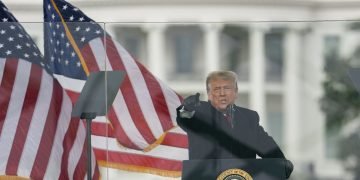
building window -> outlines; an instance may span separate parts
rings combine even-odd
[[[117,27],[116,30],[116,38],[123,46],[132,56],[136,60],[140,62],[146,66],[147,63],[146,58],[146,33],[139,27]]]
[[[265,98],[267,99],[266,103],[266,107],[267,113],[266,112],[267,129],[269,133],[280,147],[283,148],[284,142],[284,133],[283,135],[284,129],[283,111],[282,96],[280,95],[276,95],[270,94]]]
[[[223,30],[221,34],[220,57],[221,62],[220,64],[223,69],[231,70],[237,73],[240,81],[249,81],[249,34],[247,29],[242,27],[236,26],[226,26]]]
[[[194,59],[194,45],[195,45],[190,34],[188,34],[188,35],[184,33],[185,34],[178,35],[174,37],[174,46],[175,50],[174,54],[175,58],[175,71],[180,74],[190,73],[193,72],[194,68],[194,63],[193,65]]]
[[[266,68],[266,80],[272,82],[281,82],[282,78],[283,71],[284,51],[283,47],[284,39],[284,30],[280,28],[275,28],[265,35],[265,46]]]
[[[333,60],[330,58],[339,58],[339,50],[340,40],[339,36],[333,35],[329,35],[324,37],[324,55],[325,59],[327,62]]]
[[[204,64],[203,41],[203,34],[201,30],[198,26],[187,26],[173,26],[168,28],[166,32],[166,59],[168,59],[166,66],[168,77],[171,80],[187,80],[187,81],[203,79]]]

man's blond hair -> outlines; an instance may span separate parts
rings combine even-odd
[[[208,93],[210,89],[209,84],[212,80],[220,79],[225,80],[229,80],[234,82],[235,87],[236,91],[238,90],[237,81],[238,81],[236,72],[231,71],[214,71],[209,73],[206,79],[206,89]]]

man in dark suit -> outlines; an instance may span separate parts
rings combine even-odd
[[[259,124],[259,117],[256,111],[251,110],[237,106],[234,103],[238,95],[237,78],[236,73],[229,71],[216,71],[209,74],[206,80],[206,86],[208,98],[207,102],[199,100],[199,93],[188,97],[184,101],[183,105],[177,108],[177,122],[179,126],[187,132],[189,141],[189,159],[225,159],[248,158],[256,158],[257,155],[263,158],[285,158],[284,154],[276,143]],[[292,170],[292,163],[289,161],[291,168],[290,174]]]

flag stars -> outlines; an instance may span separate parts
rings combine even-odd
[[[73,8],[73,11],[78,11],[80,9],[77,8]]]
[[[54,56],[51,56],[50,60],[51,58],[51,62],[54,62],[55,59]]]
[[[81,42],[84,42],[85,41],[85,37],[82,37],[81,40]]]
[[[57,40],[56,43],[58,46],[60,44],[59,40]]]
[[[2,21],[4,22],[8,22],[8,18],[3,18]]]
[[[28,43],[24,44],[28,47],[32,46]]]
[[[90,28],[88,27],[84,30],[87,32],[91,31],[90,30]]]
[[[26,58],[30,57],[29,56],[29,54],[25,53],[24,56]]]
[[[22,34],[18,34],[19,39],[20,38],[23,38],[23,35]]]
[[[75,52],[72,52],[71,55],[73,57],[75,57]]]
[[[63,55],[64,53],[63,49],[62,51],[61,49],[60,54]]]
[[[61,8],[64,10],[65,10],[69,7],[66,5],[65,5]]]
[[[73,15],[69,17],[69,20],[72,21],[74,20],[74,16]]]
[[[4,47],[4,44],[0,43],[0,49]]]
[[[69,61],[67,60],[65,60],[65,65],[68,65],[69,63]]]
[[[6,32],[6,30],[2,30],[4,29],[0,30],[0,34],[5,34]]]
[[[56,25],[57,30],[58,28],[59,30],[60,25],[58,22]]]
[[[10,42],[14,41],[14,38],[13,37],[9,37],[8,40]]]
[[[14,30],[16,28],[14,27],[16,26],[12,25],[11,24],[10,29]]]
[[[78,68],[79,67],[81,66],[81,63],[79,62],[76,63]]]
[[[54,20],[55,19],[55,15],[53,13],[52,15],[52,19]]]
[[[99,34],[102,32],[100,30],[95,30],[97,31],[94,33]]]
[[[47,7],[49,11],[51,8],[50,3]]]
[[[22,46],[18,44],[19,45],[16,45],[17,50],[18,49],[22,49]]]
[[[84,21],[84,17],[80,17],[79,20],[80,22]]]
[[[8,55],[12,54],[12,51],[8,50],[6,51],[6,55]]]
[[[61,37],[64,38],[64,33],[61,33]]]
[[[52,36],[56,36],[56,32],[54,30],[52,34],[54,35]]]
[[[67,48],[71,45],[70,44],[69,42],[66,42],[66,46]]]
[[[39,55],[35,52],[33,52],[33,55],[37,57]]]
[[[80,26],[77,26],[75,30],[75,31],[79,31],[81,29]]]

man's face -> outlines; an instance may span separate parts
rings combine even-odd
[[[214,79],[209,82],[209,84],[208,99],[215,108],[220,111],[226,111],[227,106],[234,103],[234,102],[237,97],[237,91],[236,86],[232,80]]]

